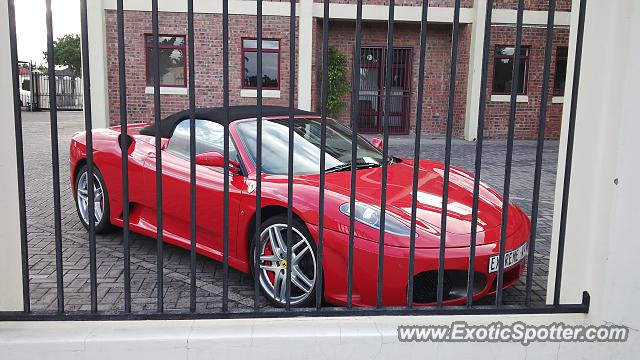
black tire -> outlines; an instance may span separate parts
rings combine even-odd
[[[313,273],[313,285],[311,290],[299,301],[293,301],[297,292],[303,291],[293,283],[294,274],[292,271],[291,302],[291,307],[307,307],[315,305],[318,282],[318,277],[315,270],[317,258],[317,250],[315,241],[312,237],[304,223],[298,219],[293,217],[292,230],[294,233],[294,240],[301,241],[300,234],[306,238],[306,242],[310,250],[310,254],[303,257],[300,262],[298,269],[304,273],[309,279],[309,274]],[[284,225],[283,234],[284,239],[286,239],[286,230],[287,218],[286,214],[271,217],[262,223],[260,234],[256,234],[251,241],[250,254],[251,258],[249,259],[252,277],[254,274],[254,267],[256,246],[259,242],[259,236],[267,229],[275,225]],[[286,301],[280,301],[274,297],[268,288],[265,288],[264,275],[261,270],[259,274],[260,278],[260,291],[270,304],[277,307],[285,307]]]
[[[106,234],[112,232],[115,228],[110,221],[110,207],[108,191],[106,184],[102,175],[98,168],[94,166],[94,183],[97,179],[103,190],[103,213],[99,222],[95,223],[95,234]],[[88,168],[87,165],[83,165],[78,172],[75,181],[75,187],[74,198],[76,206],[76,210],[81,223],[89,231],[89,223],[82,217],[78,199],[78,186],[83,174],[87,172]]]

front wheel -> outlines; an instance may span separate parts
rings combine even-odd
[[[292,223],[291,262],[287,264],[287,216],[279,215],[269,219],[262,224],[259,244],[256,235],[252,242],[250,263],[255,263],[255,250],[259,248],[260,256],[259,263],[260,268],[259,273],[260,285],[263,295],[275,306],[282,307],[286,305],[286,280],[287,272],[291,272],[290,306],[295,307],[305,307],[314,303],[317,285],[316,246],[304,223],[294,218]]]

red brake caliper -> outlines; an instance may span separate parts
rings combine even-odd
[[[268,255],[272,255],[274,254],[269,241],[265,246],[264,252],[263,255],[268,256]],[[271,271],[267,271],[267,276],[271,284],[275,284],[275,273]],[[275,264],[271,261],[266,261],[265,260],[264,265],[269,266],[274,266]]]

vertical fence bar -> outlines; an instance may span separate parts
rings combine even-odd
[[[89,223],[89,241],[90,263],[90,281],[91,303],[91,313],[97,312],[97,277],[95,223],[96,219],[93,214],[95,213],[94,174],[93,149],[92,136],[92,114],[90,90],[89,56],[88,39],[87,8],[86,0],[80,0],[81,16],[81,39],[83,82],[84,106],[84,116],[86,136],[86,147],[89,203],[88,201]]]
[[[193,0],[187,0],[188,46],[188,76],[190,135],[189,134],[190,176],[189,190],[190,202],[190,311],[195,313],[196,309],[196,240],[197,225],[196,212],[196,170],[195,156],[196,152],[196,128],[195,109],[196,105],[195,90],[195,41]]]
[[[293,214],[292,210],[293,204],[293,188],[294,130],[295,83],[296,60],[295,51],[295,37],[296,15],[296,0],[290,0],[290,29],[289,84],[289,116],[288,149],[288,176],[287,180],[288,186],[287,219],[287,237],[286,242],[287,250],[286,254],[287,266],[285,283],[286,301],[286,309],[290,309],[291,284],[292,280],[291,275],[293,269],[292,258],[292,228]],[[325,152],[323,147],[320,152]]]
[[[229,122],[229,52],[228,43],[229,15],[228,0],[223,0],[223,20],[222,29],[223,47],[223,106],[225,110],[224,137],[224,167],[223,171],[224,183],[223,189],[224,193],[223,204],[224,211],[223,216],[223,312],[228,311],[229,276],[229,181],[229,149],[230,145]]]
[[[262,19],[262,0],[258,0],[256,14],[257,32],[256,36],[257,44],[257,100],[257,115],[256,154],[256,218],[255,223],[256,227],[255,232],[258,240],[255,242],[254,261],[254,308],[257,312],[259,308],[260,296],[260,253],[262,246],[261,232],[262,222],[261,214],[262,168],[262,99]]]
[[[570,185],[575,128],[578,94],[584,33],[586,6],[587,0],[580,0],[575,57],[574,62],[574,69],[572,87],[571,105],[569,119],[569,125],[567,139],[567,153],[565,163],[563,185],[562,203],[559,234],[558,250],[555,276],[554,299],[553,301],[554,305],[559,305],[560,301],[563,261],[565,242],[567,215]]]
[[[549,0],[548,18],[546,32],[546,38],[545,53],[543,69],[543,78],[541,94],[541,103],[538,126],[538,133],[536,151],[536,158],[534,174],[534,183],[532,199],[531,222],[528,250],[525,302],[527,306],[531,306],[531,296],[535,257],[535,248],[538,213],[540,194],[542,163],[547,113],[551,60],[553,45],[554,21],[556,6],[556,0]]]
[[[56,88],[55,67],[52,21],[51,0],[46,0],[46,13],[47,43],[48,77],[50,97],[50,116],[51,138],[52,169],[53,177],[54,214],[55,248],[57,288],[57,308],[59,313],[64,312],[64,295],[63,272],[62,240],[61,227],[60,175],[59,174],[59,159],[58,140]],[[89,190],[93,190],[93,186],[89,186]],[[89,214],[93,214],[90,208]],[[91,200],[87,203],[92,204]],[[88,178],[93,180],[93,177]]]
[[[455,84],[457,73],[457,61],[459,37],[459,26],[460,0],[456,0],[454,10],[450,67],[449,91],[445,149],[445,160],[441,216],[441,222],[439,252],[439,260],[437,290],[437,303],[438,307],[443,307],[444,285],[444,276],[445,256],[446,242],[447,220],[447,212],[451,159],[451,150],[452,144],[455,98]]]
[[[518,0],[516,28],[516,35],[512,73],[512,79],[510,99],[510,106],[506,156],[505,165],[505,172],[503,192],[503,198],[501,227],[499,247],[498,273],[496,285],[496,298],[495,296],[496,307],[502,307],[502,301],[504,274],[504,261],[506,249],[506,236],[508,217],[511,175],[514,137],[516,116],[519,72],[521,53],[521,45],[523,26],[523,22],[524,0]]]
[[[14,0],[8,0],[8,7],[9,29],[11,58],[13,89],[14,109],[14,128],[16,143],[16,155],[18,187],[18,195],[20,226],[21,256],[23,303],[23,308],[24,312],[30,312],[30,296],[29,273],[28,243],[27,228],[25,184],[23,138],[22,121],[20,101],[19,69],[16,33],[15,8]],[[30,76],[32,76],[32,67],[30,63]],[[33,81],[30,81],[30,86],[33,86]]]
[[[479,197],[484,131],[484,125],[487,96],[487,82],[489,62],[491,33],[493,0],[487,0],[485,12],[485,25],[484,29],[482,63],[480,86],[479,105],[476,144],[474,179],[472,211],[472,216],[470,240],[470,251],[469,266],[467,284],[467,307],[471,307],[473,303],[475,268],[475,260],[477,233]]]
[[[158,0],[152,0],[152,33],[153,37],[152,56],[153,62],[152,67],[154,83],[154,107],[155,129],[155,143],[156,197],[157,219],[156,223],[157,229],[157,265],[156,269],[157,273],[157,312],[164,312],[163,299],[163,241],[162,180],[161,123],[160,75],[159,62],[159,37]]]
[[[355,46],[353,60],[353,69],[352,106],[352,135],[351,139],[352,145],[352,158],[351,156],[352,165],[350,177],[350,194],[349,233],[348,256],[348,277],[347,300],[347,307],[352,309],[353,283],[354,242],[355,226],[355,207],[356,177],[357,147],[359,114],[360,110],[359,103],[361,51],[362,13],[363,0],[358,0],[356,12]],[[328,3],[324,6],[329,9]],[[326,62],[328,63],[328,53]]]
[[[35,98],[34,87],[34,77],[33,79],[34,66],[33,61],[29,61],[29,91],[31,102],[30,100],[29,107],[29,111],[34,111],[34,102]],[[15,28],[15,18],[14,21],[14,30]]]
[[[383,118],[383,155],[382,168],[381,191],[380,218],[380,229],[379,233],[377,287],[376,308],[382,307],[383,286],[384,264],[384,241],[386,217],[386,207],[388,167],[388,147],[389,128],[388,124],[389,120],[389,111],[385,111]],[[387,41],[387,51],[385,61],[385,76],[384,109],[391,109],[390,93],[392,78],[393,50],[394,17],[395,5],[395,0],[389,0],[389,7]],[[355,208],[350,211],[355,213]]]
[[[120,126],[121,134],[120,138],[121,152],[121,158],[123,210],[123,242],[124,264],[124,306],[126,314],[131,312],[131,286],[130,263],[129,224],[130,215],[129,192],[128,167],[128,149],[129,143],[127,122],[128,124],[127,106],[125,54],[124,17],[123,0],[118,0],[117,5],[118,50],[119,84],[120,118],[121,123]]]
[[[328,95],[328,47],[329,13],[329,0],[323,0],[323,46],[321,90],[321,141],[320,164],[319,170],[320,174],[319,194],[318,229],[318,240],[317,244],[318,256],[318,260],[316,266],[316,309],[320,310],[322,306],[323,294],[323,255],[324,215],[325,170],[326,160],[324,148],[326,147],[326,128]]]
[[[418,70],[418,81],[417,88],[418,90],[416,108],[416,120],[414,150],[414,157],[412,185],[411,212],[410,240],[409,249],[409,264],[407,294],[407,308],[411,309],[413,305],[414,291],[413,293],[414,279],[415,248],[417,213],[417,203],[418,181],[421,144],[422,113],[423,109],[425,71],[427,36],[427,23],[429,0],[423,0],[422,11],[420,37],[419,65]]]

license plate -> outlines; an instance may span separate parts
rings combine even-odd
[[[516,264],[527,256],[528,250],[528,243],[526,243],[511,251],[505,253],[504,258],[504,269],[509,268]],[[494,255],[489,258],[489,273],[497,272],[499,267],[499,255]]]

